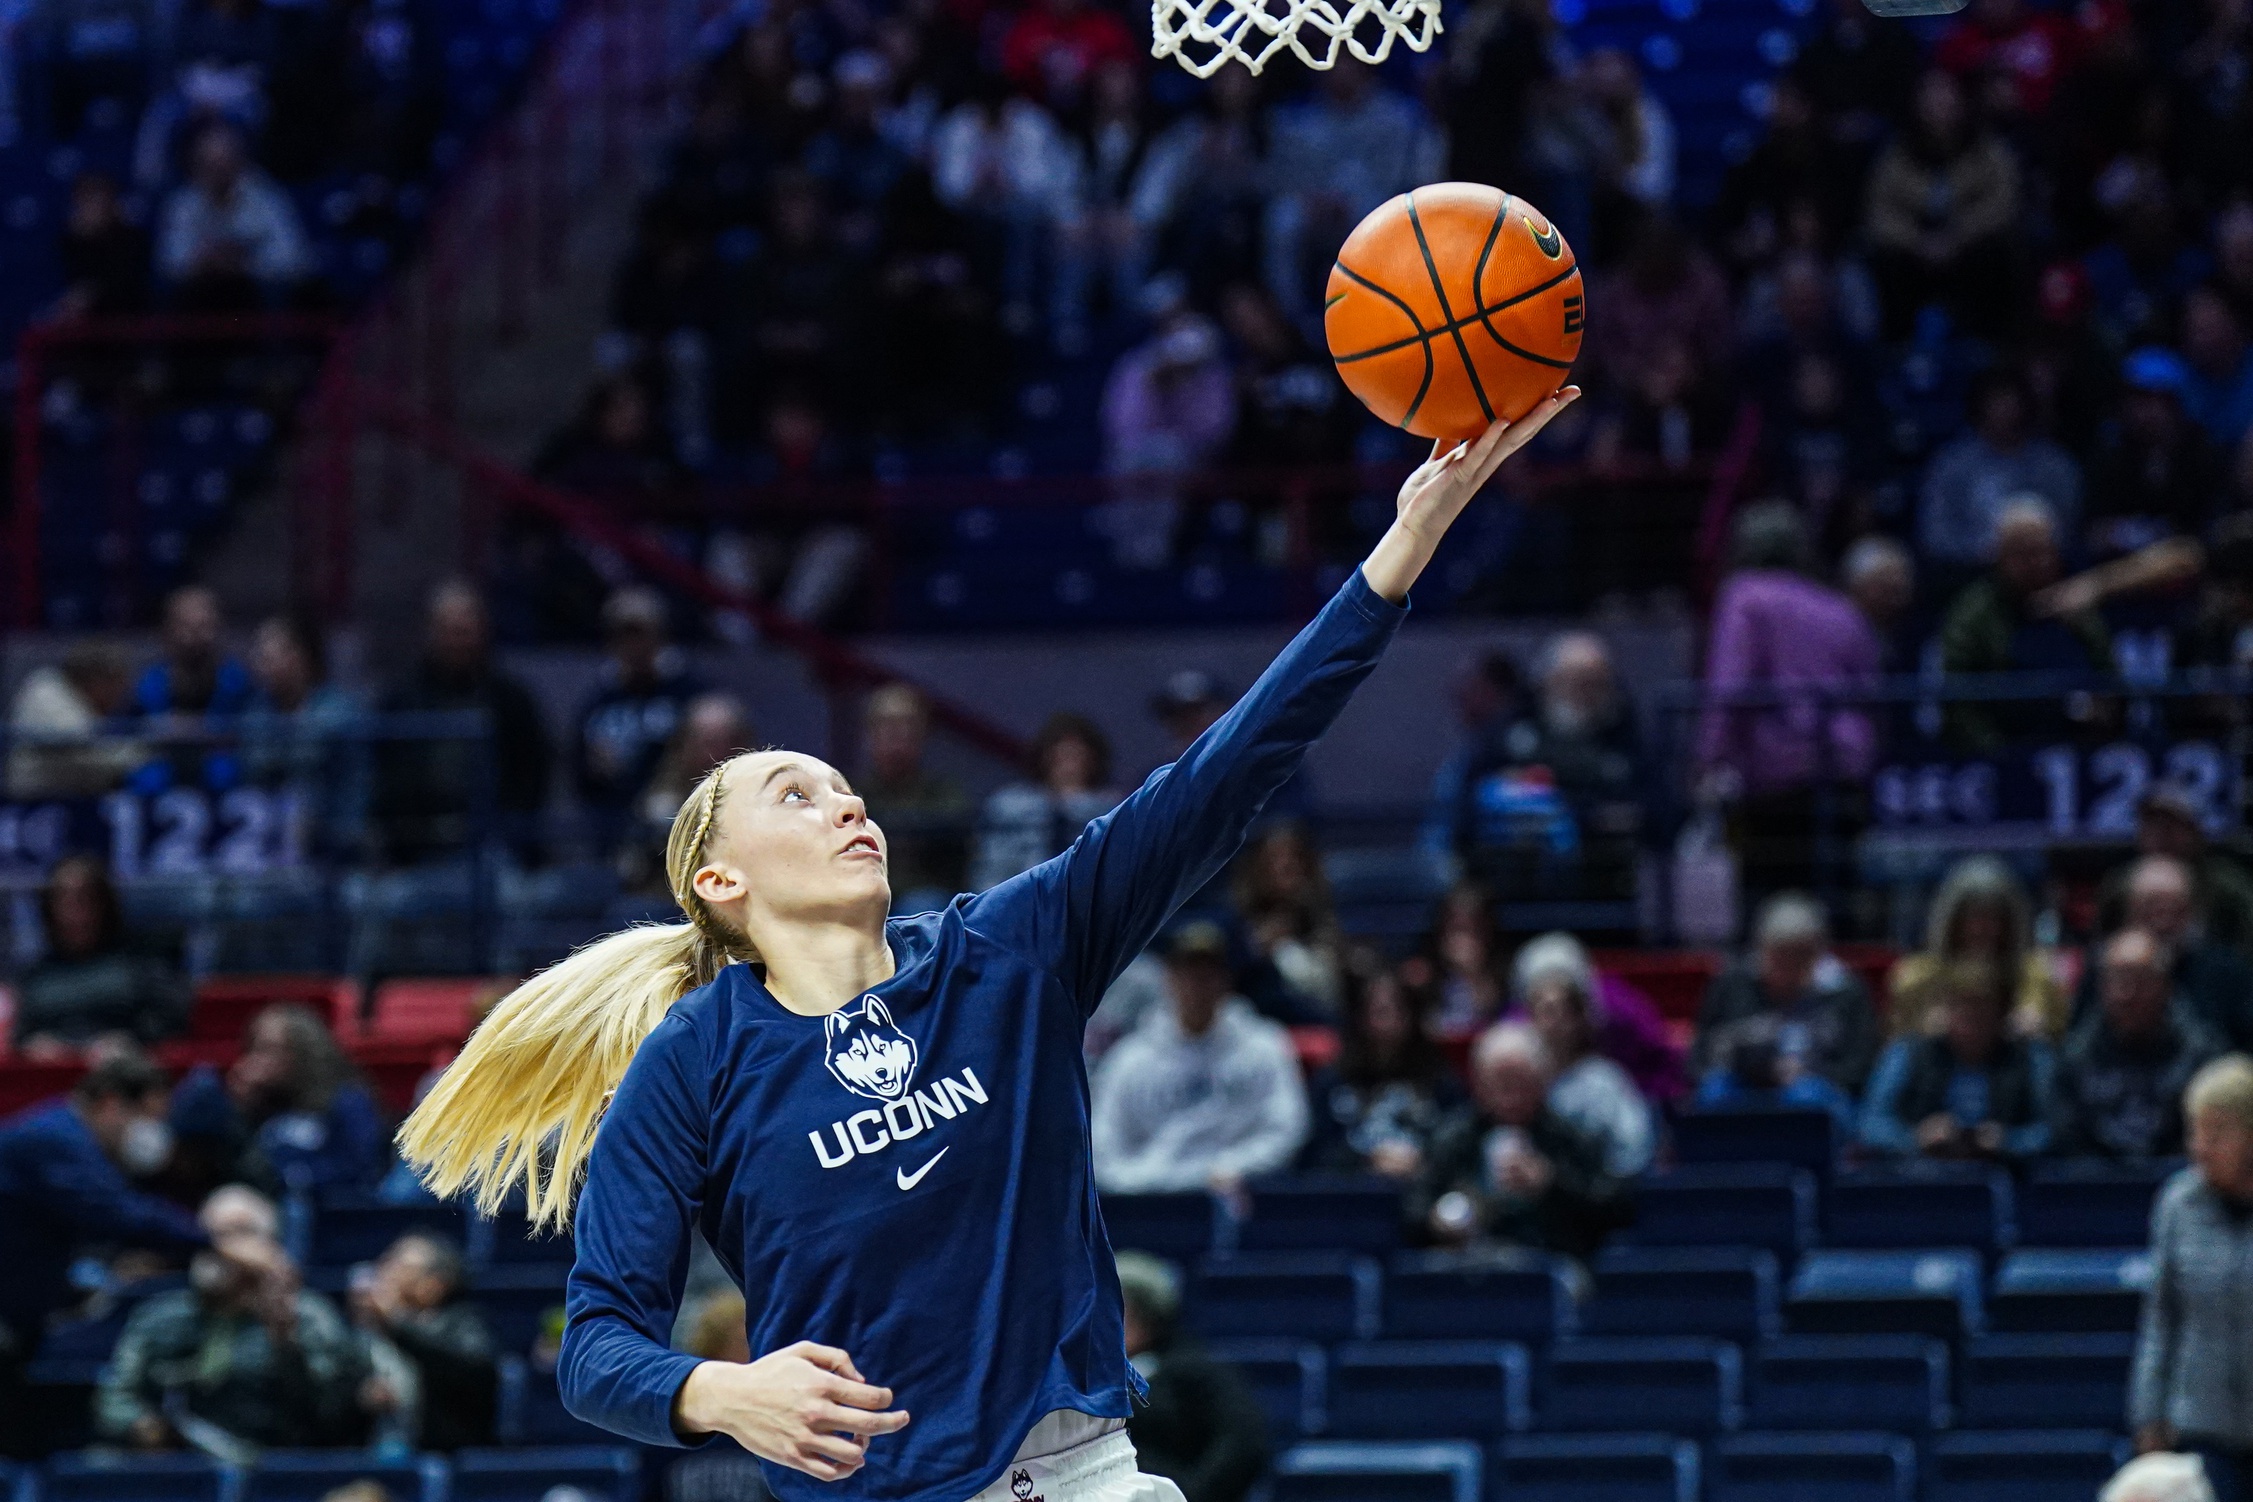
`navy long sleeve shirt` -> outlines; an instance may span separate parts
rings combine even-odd
[[[69,1264],[87,1242],[117,1242],[166,1249],[201,1245],[206,1239],[194,1216],[176,1204],[135,1190],[67,1101],[31,1108],[0,1124],[0,1321],[13,1330],[28,1354],[37,1350],[47,1315],[67,1301]]]
[[[802,1339],[841,1348],[912,1417],[905,1431],[872,1441],[864,1468],[836,1484],[768,1464],[767,1482],[783,1502],[830,1498],[962,1502],[999,1476],[1037,1420],[1058,1408],[1123,1418],[1139,1385],[1125,1358],[1121,1297],[1091,1175],[1083,1025],[1111,981],[1239,846],[1245,830],[1371,670],[1405,614],[1355,575],[1226,716],[1055,859],[945,909],[888,923],[896,975],[827,1018],[793,1015],[740,963],[678,1003],[638,1051],[604,1119],[580,1199],[558,1382],[577,1416],[643,1442],[678,1446],[671,1405],[697,1359],[666,1348],[696,1226],[747,1294],[749,1349],[762,1355]]]

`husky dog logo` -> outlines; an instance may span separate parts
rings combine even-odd
[[[1033,1481],[1028,1471],[1020,1468],[1014,1471],[1010,1482],[1012,1494],[1021,1502],[1029,1502],[1033,1489]]]
[[[918,1059],[914,1041],[895,1026],[887,1008],[874,994],[867,994],[857,1009],[848,1008],[829,1014],[826,1020],[827,1067],[838,1082],[855,1094],[888,1102],[900,1100],[907,1092]]]

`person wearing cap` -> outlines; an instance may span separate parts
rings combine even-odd
[[[2060,1046],[2053,1092],[2054,1151],[2062,1157],[2099,1157],[2145,1162],[2181,1154],[2186,1126],[2179,1106],[2183,1090],[2200,1068],[2224,1052],[2224,1045],[2178,997],[2170,973],[2174,959],[2166,943],[2139,929],[2124,929],[2098,950],[2098,1003]]]
[[[2223,461],[2214,443],[2186,412],[2184,399],[2192,371],[2181,354],[2153,345],[2133,351],[2122,365],[2122,392],[2115,419],[2088,466],[2086,492],[2086,526],[2091,550],[2101,557],[2128,553],[2170,536],[2197,536],[2203,532],[2221,489]]]
[[[1287,1167],[1307,1137],[1310,1112],[1290,1036],[1282,1026],[1260,1016],[1234,989],[1229,941],[1217,923],[1184,923],[1163,945],[1168,1006],[1154,1009],[1104,1057],[1091,1082],[1091,1136],[1097,1186],[1109,1193],[1173,1192],[1208,1188],[1231,1191],[1245,1179]]]
[[[2196,922],[2203,939],[2253,955],[2253,878],[2235,858],[2212,845],[2205,830],[2206,812],[2189,792],[2175,783],[2160,783],[2146,792],[2137,809],[2136,848],[2139,857],[2158,856],[2180,862],[2191,873]],[[2128,885],[2137,863],[2129,861],[2107,874],[2099,890],[2097,928],[2100,933],[2114,932],[2127,921]]]
[[[1171,673],[1150,702],[1150,714],[1167,733],[1169,762],[1177,758],[1237,700],[1233,688],[1203,669],[1189,668]],[[1258,828],[1289,820],[1312,824],[1315,800],[1303,764],[1270,798],[1262,810]]]
[[[692,700],[704,687],[689,671],[680,651],[669,644],[668,613],[664,598],[654,590],[638,586],[617,590],[606,603],[601,616],[608,654],[599,684],[579,711],[573,757],[574,779],[581,803],[605,828],[606,837],[621,833],[638,795],[651,781]]]
[[[1179,1274],[1169,1263],[1143,1252],[1123,1251],[1115,1259],[1122,1293],[1127,1356],[1149,1385],[1146,1401],[1128,1418],[1128,1431],[1144,1471],[1174,1480],[1186,1502],[1241,1502],[1265,1471],[1269,1452],[1264,1413],[1238,1373],[1228,1364],[1213,1360],[1195,1339],[1179,1330],[1181,1291]]]

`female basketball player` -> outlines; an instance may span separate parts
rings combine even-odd
[[[562,1225],[583,1172],[558,1382],[572,1412],[644,1443],[677,1446],[725,1433],[765,1460],[770,1486],[786,1502],[824,1495],[808,1480],[852,1482],[838,1494],[894,1502],[1179,1502],[1172,1484],[1137,1475],[1123,1420],[1141,1386],[1124,1353],[1121,1297],[1092,1182],[1082,1027],[1111,980],[1235,851],[1247,826],[1368,674],[1404,615],[1408,592],[1448,527],[1497,466],[1579,393],[1568,387],[1523,419],[1432,457],[1403,484],[1395,521],[1358,572],[1225,717],[1057,858],[939,912],[890,921],[884,838],[840,774],[813,757],[778,750],[736,756],[699,783],[674,821],[667,866],[687,924],[631,929],[594,943],[504,1000],[400,1132],[402,1149],[441,1196],[469,1189],[487,1210],[521,1187],[538,1222]],[[705,1361],[667,1349],[693,1227],[701,1230],[748,1298],[750,1364]]]

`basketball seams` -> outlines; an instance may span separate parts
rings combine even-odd
[[[1336,262],[1335,269],[1356,284],[1383,297],[1400,309],[1418,331],[1418,338],[1395,347],[1404,349],[1408,342],[1421,343],[1425,368],[1423,378],[1415,397],[1396,424],[1404,428],[1412,420],[1429,393],[1434,378],[1436,364],[1430,348],[1429,336],[1424,333],[1422,322],[1410,305],[1396,294],[1352,270],[1341,262]]]
[[[1411,191],[1407,196],[1406,209],[1409,222],[1447,326],[1445,330],[1453,340],[1481,411],[1488,423],[1494,422],[1495,413],[1450,306],[1443,280],[1439,274]],[[1476,281],[1473,286],[1474,304],[1478,301]],[[1504,212],[1506,213],[1507,199],[1505,195]]]
[[[1334,364],[1350,364],[1394,352],[1423,341],[1435,334],[1454,331],[1475,324],[1487,325],[1494,314],[1501,313],[1556,287],[1579,273],[1576,262],[1545,281],[1492,304],[1478,303],[1462,320],[1451,320],[1446,327],[1426,333],[1421,331],[1417,334],[1349,354],[1332,356]],[[1364,285],[1371,285],[1339,261],[1334,267]],[[1338,300],[1334,298],[1325,304],[1325,311]]]

